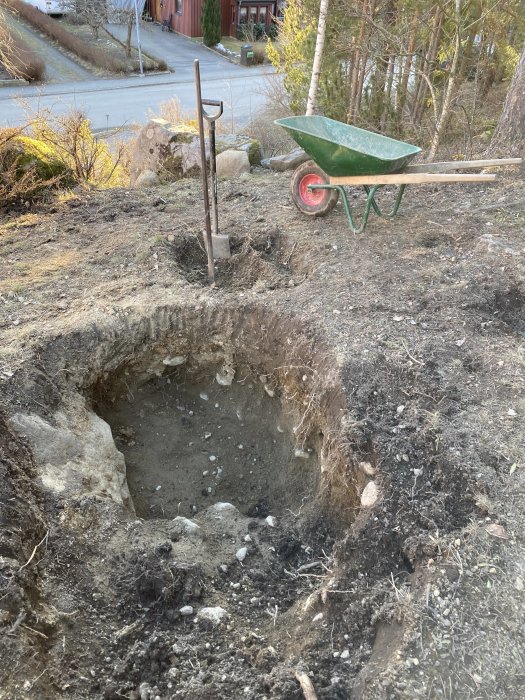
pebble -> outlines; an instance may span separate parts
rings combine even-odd
[[[191,605],[185,605],[179,609],[180,614],[183,616],[188,616],[193,615],[194,609]]]
[[[368,476],[374,476],[376,472],[375,468],[374,468],[370,462],[366,462],[364,461],[359,463],[359,468],[362,472]]]
[[[322,612],[321,612],[317,614],[312,618],[312,623],[318,622],[318,621],[322,620],[324,616]]]
[[[374,481],[370,481],[367,485],[363,491],[361,495],[361,505],[364,507],[372,507],[377,501],[379,497],[379,489]]]
[[[225,368],[222,373],[216,373],[216,380],[219,385],[224,386],[230,386],[232,383],[235,375],[235,371],[229,368]]]
[[[204,435],[204,439],[207,440],[210,438],[211,438],[212,434],[211,432],[205,432]]]
[[[265,383],[264,388],[265,390],[268,395],[268,396],[273,397],[275,396],[275,391],[269,388]]]
[[[169,366],[178,366],[185,363],[186,359],[186,356],[176,356],[172,357],[168,356],[168,357],[164,358],[163,363],[164,365]]]
[[[307,459],[310,457],[310,454],[306,451],[298,448],[294,450],[294,455],[296,458],[300,458]]]
[[[347,659],[350,657],[350,653],[349,649],[346,649],[342,651],[340,657],[342,659]]]
[[[217,459],[218,458],[214,455],[210,455],[209,457],[209,461],[211,462],[215,462]]]
[[[252,542],[252,537],[248,534],[244,537],[244,541],[248,543],[251,542]]]
[[[240,562],[244,561],[246,557],[248,552],[247,547],[241,547],[236,553],[236,559]]]
[[[275,527],[276,523],[276,520],[274,516],[270,515],[265,518],[265,521],[269,527]]]
[[[190,535],[199,533],[201,529],[198,524],[191,520],[182,516],[176,516],[172,521],[172,526],[174,527],[174,531]]]
[[[157,492],[161,490],[162,486],[161,485],[157,485],[155,488],[155,492],[156,490]]]
[[[204,607],[199,610],[197,614],[197,618],[201,620],[205,620],[214,624],[219,624],[228,614],[226,610],[219,606],[214,607]]]
[[[207,476],[209,474],[209,470],[206,470],[202,472],[203,477],[204,476]]]
[[[208,401],[209,399],[208,395],[206,393],[202,392],[201,394],[200,392],[200,398],[205,401]]]

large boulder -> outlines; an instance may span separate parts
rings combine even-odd
[[[218,155],[216,161],[217,176],[220,178],[231,178],[238,177],[243,174],[250,172],[250,164],[248,155],[245,151],[231,150],[226,150]]]
[[[201,167],[200,152],[200,144],[197,130],[194,126],[185,124],[172,124],[163,118],[153,118],[142,128],[132,149],[130,169],[131,184],[134,185],[141,174],[147,171],[155,173],[162,182],[171,182],[184,177],[198,176]],[[245,154],[249,165],[259,165],[261,158],[261,148],[259,142],[246,136],[234,134],[222,135],[216,135],[216,151],[219,155],[227,151],[241,152]],[[206,140],[206,153],[208,158],[208,144]]]
[[[288,170],[293,170],[311,158],[301,148],[297,148],[287,154],[273,157],[269,159],[269,168],[275,171],[282,172]]]
[[[192,127],[184,125],[174,125],[161,118],[154,118],[140,131],[131,153],[130,173],[131,185],[135,183],[140,174],[146,171],[156,173],[161,181],[171,182],[187,176],[196,176],[200,171],[200,145],[197,131]]]

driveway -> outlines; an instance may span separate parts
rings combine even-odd
[[[203,79],[234,77],[248,74],[254,69],[232,63],[222,56],[208,49],[201,44],[179,34],[162,30],[159,24],[142,22],[140,26],[141,45],[144,52],[156,58],[165,60],[171,70],[175,72],[178,80],[192,80],[194,75],[193,60],[198,58]],[[127,33],[126,25],[116,24],[109,24],[105,27],[120,41],[125,42]],[[132,37],[132,45],[136,47],[136,32],[134,29]],[[273,72],[272,67],[267,67],[266,72]]]

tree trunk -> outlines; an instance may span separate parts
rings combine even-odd
[[[350,95],[348,114],[348,118],[349,122],[353,122],[358,114],[358,101],[360,102],[360,98],[358,99],[358,92],[361,63],[361,51],[364,46],[364,41],[366,29],[366,19],[368,0],[363,0],[361,7],[361,21],[359,35],[357,40],[351,80]]]
[[[449,117],[450,108],[452,103],[452,99],[455,94],[460,62],[461,42],[461,4],[462,0],[455,0],[456,39],[455,44],[455,50],[442,108],[440,116],[435,128],[430,149],[427,160],[430,162],[434,159],[443,132]]]
[[[490,146],[489,152],[493,154],[504,152],[508,155],[525,155],[525,45],[508,92],[501,115]]]
[[[129,58],[131,55],[131,41],[133,25],[133,18],[129,16],[127,26],[126,49],[126,56]]]
[[[421,69],[421,76],[415,94],[413,109],[413,122],[417,125],[420,123],[424,109],[426,96],[428,89],[428,85],[423,76],[429,77],[434,69],[434,64],[437,54],[443,26],[444,13],[442,7],[437,7],[434,18],[432,33],[427,51]]]
[[[306,115],[313,115],[316,104],[316,99],[319,81],[326,31],[326,26],[328,10],[328,0],[320,0],[319,20],[318,24],[316,44],[313,63],[311,79],[307,101],[306,111]]]
[[[400,79],[398,88],[397,109],[401,117],[406,100],[406,99],[410,74],[412,69],[417,37],[420,21],[420,11],[416,9],[413,19],[406,50],[406,57],[404,61],[403,70]]]

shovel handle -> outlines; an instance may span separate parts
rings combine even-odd
[[[212,122],[218,120],[223,113],[223,101],[218,100],[202,99],[201,104],[203,107],[204,105],[209,106],[218,107],[219,111],[215,114],[211,115],[207,113],[203,108],[202,110],[202,114],[204,118],[208,121]]]

